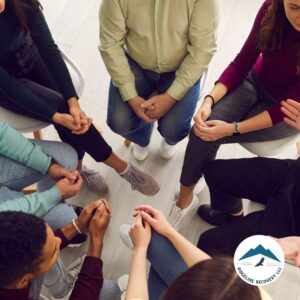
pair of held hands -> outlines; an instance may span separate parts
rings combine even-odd
[[[135,249],[147,251],[151,238],[151,227],[157,232],[167,238],[170,236],[175,229],[169,223],[164,215],[158,210],[147,205],[144,205],[136,207],[134,216],[137,218],[131,227],[129,234],[132,240]],[[293,260],[295,266],[300,267],[300,237],[296,236],[288,236],[290,237],[278,238],[273,238],[276,240],[283,250],[286,257],[284,258]]]
[[[155,122],[166,114],[173,106],[177,101],[167,93],[163,93],[165,94],[156,95],[152,97],[147,100],[139,96],[137,96],[128,101],[129,104],[137,116],[141,119],[148,123]]]
[[[90,127],[92,123],[92,119],[86,116],[82,110],[81,109],[77,99],[75,98],[71,98],[68,100],[69,110],[69,114],[56,112],[51,119],[56,123],[71,130],[73,134],[77,134],[78,135],[86,133]]]
[[[59,192],[60,192],[61,196],[62,199],[66,199],[75,196],[79,191],[83,182],[82,178],[77,170],[73,171],[63,167],[56,163],[53,163],[49,168],[47,174],[49,176],[54,180],[57,181],[55,185]]]
[[[111,218],[112,212],[111,207],[109,203],[106,199],[100,199],[90,203],[84,207],[80,215],[75,221],[77,226],[81,232],[90,232],[90,238],[94,241],[96,240],[102,243],[105,233]]]
[[[196,114],[194,118],[194,131],[195,135],[205,141],[215,141],[219,139],[233,134],[234,128],[232,124],[224,121],[218,120],[211,120],[207,121],[210,116],[212,111],[211,108],[212,102],[204,100],[202,105]],[[281,102],[281,111],[287,116],[283,119],[286,123],[298,130],[300,130],[300,103],[291,99]]]

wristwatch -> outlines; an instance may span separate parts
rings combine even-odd
[[[233,136],[240,135],[239,124],[237,121],[234,121],[233,124],[234,127]]]

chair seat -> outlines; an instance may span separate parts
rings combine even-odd
[[[300,139],[300,134],[297,134],[290,137],[285,138],[273,141],[260,142],[252,143],[241,143],[239,144],[252,153],[258,155],[256,156],[260,156],[265,157],[278,155],[284,152],[290,147],[294,144],[296,148],[296,144]]]
[[[28,133],[40,130],[48,126],[49,124],[45,122],[34,119],[18,114],[12,112],[0,107],[0,120],[10,125],[10,126],[23,133]]]

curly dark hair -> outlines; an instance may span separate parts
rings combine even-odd
[[[42,6],[38,0],[8,0],[7,3],[8,8],[12,10],[16,16],[20,23],[22,28],[25,32],[29,31],[28,21],[29,21],[28,13],[28,9],[31,7],[32,3],[36,9],[42,10]]]
[[[257,38],[257,46],[260,51],[270,50],[275,52],[281,49],[282,43],[284,24],[288,20],[285,13],[284,4],[283,0],[271,0],[269,5],[264,16],[263,16]],[[300,63],[300,42],[299,42],[296,49],[296,64],[299,73]]]
[[[37,267],[41,261],[43,248],[46,241],[46,226],[43,220],[33,215],[20,212],[0,212],[0,289],[17,279],[28,273],[34,273],[37,269]]]
[[[180,300],[184,299],[193,300],[238,300],[242,299],[253,300],[257,300],[261,299],[260,292],[258,287],[249,285],[240,278],[237,274],[234,267],[232,258],[226,257],[215,257],[215,258],[202,261],[198,263],[179,276],[168,289],[162,299],[165,300]]]

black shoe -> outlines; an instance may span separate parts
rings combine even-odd
[[[212,225],[217,226],[223,225],[229,222],[240,219],[244,215],[238,216],[234,216],[230,214],[220,210],[213,210],[209,204],[203,204],[205,205],[200,205],[197,211],[198,216],[204,220],[208,223]]]
[[[86,242],[87,240],[87,235],[83,233],[84,234],[79,234],[77,235],[69,242],[68,247],[73,248],[79,247],[80,246]]]

